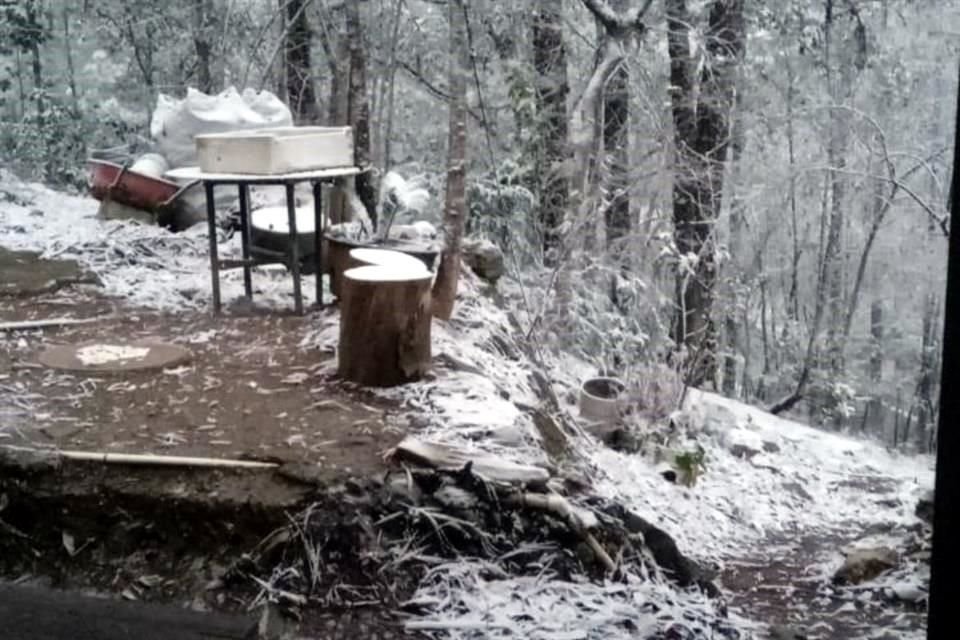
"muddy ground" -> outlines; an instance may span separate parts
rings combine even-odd
[[[303,336],[329,319],[322,311],[300,316],[264,312],[251,305],[228,308],[221,318],[205,313],[164,314],[127,306],[105,297],[73,263],[39,261],[34,254],[7,252],[3,258],[17,267],[2,270],[4,286],[0,296],[0,322],[59,317],[100,318],[94,323],[49,329],[0,333],[0,445],[37,449],[194,456],[267,461],[280,465],[272,470],[177,469],[44,460],[9,449],[0,459],[0,575],[8,581],[116,596],[128,600],[174,603],[198,611],[214,610],[245,613],[259,591],[253,581],[234,570],[239,559],[305,507],[330,495],[330,489],[384,474],[382,454],[406,433],[394,405],[336,380],[331,373],[332,354],[300,346]],[[63,372],[38,365],[37,356],[50,345],[135,340],[139,339],[168,341],[188,348],[193,355],[188,363],[171,369],[115,375]],[[394,616],[384,607],[365,610],[311,610],[301,628],[309,637],[388,637],[399,632]]]

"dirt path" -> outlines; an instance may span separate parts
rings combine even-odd
[[[843,547],[857,540],[848,533],[814,533],[806,532],[793,537],[772,537],[763,545],[763,549],[748,559],[729,561],[720,577],[723,590],[728,596],[731,608],[746,617],[799,633],[805,640],[851,640],[863,638],[901,639],[908,632],[921,632],[926,626],[926,613],[922,608],[885,598],[880,588],[835,587],[824,572]],[[782,640],[795,640],[788,635]]]

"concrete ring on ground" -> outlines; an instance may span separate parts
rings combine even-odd
[[[178,345],[151,340],[123,341],[100,340],[78,344],[56,345],[50,347],[38,356],[38,361],[45,366],[62,370],[103,374],[122,373],[154,370],[177,366],[188,362],[192,356],[190,351]]]

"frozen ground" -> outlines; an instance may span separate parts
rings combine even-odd
[[[932,458],[893,453],[876,444],[816,430],[715,395],[691,391],[686,410],[698,430],[695,439],[706,447],[706,472],[692,489],[666,482],[647,458],[612,451],[586,436],[575,443],[594,492],[618,500],[673,535],[684,552],[700,560],[716,563],[721,569],[746,565],[771,566],[779,557],[795,556],[797,582],[822,584],[842,560],[841,546],[881,530],[897,543],[917,520],[912,513],[918,497],[933,484]],[[454,637],[633,638],[667,618],[682,620],[685,612],[713,610],[700,594],[680,594],[663,583],[637,576],[625,584],[566,583],[555,579],[547,568],[538,578],[496,577],[470,561],[438,567],[417,596],[431,613],[413,624]],[[75,258],[99,276],[106,293],[136,307],[189,313],[205,310],[211,297],[204,226],[176,236],[158,228],[98,220],[93,199],[56,193],[40,185],[26,184],[0,169],[0,242],[7,248],[40,251],[47,257]],[[434,325],[434,352],[439,374],[432,379],[387,392],[418,419],[426,437],[521,462],[540,464],[548,462],[524,407],[539,404],[529,376],[535,367],[513,341],[508,314],[484,296],[478,283],[467,276],[454,321]],[[837,604],[817,609],[796,598],[798,609],[824,616],[823,624],[813,625],[809,615],[783,615],[805,623],[810,638],[872,638],[882,625],[893,625],[897,638],[921,637],[916,616],[857,626],[856,635],[836,636],[834,618],[843,618],[845,606],[861,610],[863,589],[832,596]],[[284,275],[260,273],[253,278],[258,302],[291,307],[292,286]],[[922,592],[925,578],[923,566],[908,564],[871,586]],[[330,320],[301,336],[302,347],[335,348],[337,323]],[[562,398],[588,370],[566,359],[552,370]],[[731,622],[747,635],[757,632],[758,624],[748,620],[751,600],[734,598]],[[239,270],[222,276],[225,302],[243,292]],[[238,253],[239,240],[221,237],[221,253]],[[808,553],[794,553],[801,540],[822,541]],[[723,637],[705,629],[699,637]],[[306,295],[314,288],[305,281]]]

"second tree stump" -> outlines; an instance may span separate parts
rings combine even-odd
[[[341,282],[340,319],[340,335],[338,349],[338,373],[343,379],[369,386],[388,387],[418,380],[429,368],[431,360],[431,293],[432,275],[420,260],[399,252],[374,249],[353,249],[350,253],[351,258],[366,264],[345,271]]]

